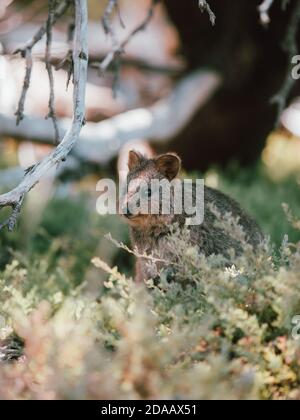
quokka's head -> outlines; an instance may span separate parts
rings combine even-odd
[[[181,159],[174,153],[167,153],[154,158],[149,159],[133,150],[129,152],[128,165],[129,170],[120,205],[120,212],[131,225],[144,227],[162,223],[166,223],[171,216],[172,212],[172,185],[180,172],[181,166]],[[170,214],[166,209],[170,205]]]

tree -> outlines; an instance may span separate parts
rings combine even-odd
[[[69,153],[89,161],[104,163],[111,159],[126,142],[138,138],[161,142],[164,149],[166,140],[172,140],[172,148],[182,155],[187,167],[203,169],[213,161],[225,163],[234,156],[244,163],[256,157],[277,116],[284,108],[287,98],[297,93],[291,78],[290,60],[297,52],[298,25],[300,18],[300,0],[294,2],[266,0],[257,4],[258,8],[249,1],[188,0],[184,2],[164,1],[166,10],[178,31],[181,41],[181,52],[188,66],[171,95],[148,108],[131,110],[96,124],[88,122],[81,135],[81,141],[77,143],[85,117],[85,106],[84,102],[88,65],[93,65],[102,73],[110,69],[114,74],[114,91],[118,85],[119,70],[124,62],[124,50],[134,37],[149,26],[159,0],[151,0],[144,17],[121,41],[116,33],[112,18],[116,10],[122,26],[122,14],[118,0],[108,0],[102,16],[102,26],[111,43],[110,51],[98,60],[89,61],[87,38],[88,14],[86,0],[67,0],[60,2],[48,0],[48,18],[27,43],[16,51],[26,60],[26,70],[23,87],[16,115],[16,124],[9,116],[0,114],[0,133],[49,143],[55,146],[51,154],[37,164],[27,170],[21,183],[11,191],[0,196],[0,208],[12,207],[11,216],[0,227],[14,228],[25,196],[51,168],[64,161]],[[33,63],[32,49],[43,37],[47,38],[44,59],[50,84],[49,110],[48,117],[51,121],[55,130],[51,130],[51,122],[36,118],[26,118],[21,126],[17,126],[24,118],[25,101],[31,78]],[[54,105],[53,65],[67,70],[69,82],[72,78],[74,85],[73,102],[73,120],[68,122],[57,120]],[[74,16],[67,33],[69,49],[63,60],[58,61],[52,52],[52,30],[57,21],[74,7]],[[277,108],[268,104],[272,96]],[[281,41],[285,38],[284,52],[281,48]],[[148,67],[150,63],[132,63]],[[114,148],[110,147],[112,140],[118,145]],[[207,13],[201,15],[198,7]],[[259,15],[262,25],[258,22]],[[276,91],[280,92],[274,97]]]

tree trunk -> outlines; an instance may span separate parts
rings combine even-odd
[[[173,148],[181,154],[188,169],[205,169],[213,163],[225,164],[234,159],[239,160],[242,164],[251,162],[259,156],[267,136],[275,125],[277,113],[276,106],[270,104],[270,100],[280,90],[288,68],[288,59],[282,48],[283,42],[293,8],[292,1],[286,11],[281,10],[281,2],[275,2],[270,12],[271,22],[267,29],[261,25],[257,8],[261,1],[238,0],[209,0],[209,4],[216,15],[216,25],[212,26],[207,13],[200,11],[197,0],[187,0],[183,1],[165,0],[167,12],[178,30],[182,43],[182,53],[187,60],[191,69],[208,67],[219,71],[224,77],[222,88],[206,106],[200,110],[191,123],[181,134],[174,139]]]

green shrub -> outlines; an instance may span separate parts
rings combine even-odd
[[[15,331],[25,344],[24,355],[17,363],[0,366],[0,398],[96,398],[123,398],[274,399],[299,398],[300,374],[300,343],[292,338],[292,318],[300,313],[300,245],[283,244],[278,259],[273,260],[273,249],[267,241],[256,251],[244,243],[244,255],[235,259],[235,265],[231,266],[223,258],[215,256],[208,258],[199,255],[197,249],[188,245],[188,230],[184,236],[174,231],[168,244],[176,257],[159,274],[160,281],[137,285],[116,269],[111,269],[98,258],[93,259],[95,266],[107,272],[110,276],[102,286],[102,292],[97,300],[82,293],[82,288],[68,289],[68,279],[57,269],[49,278],[44,261],[29,269],[15,261],[1,274],[2,357],[16,354],[15,338],[10,342],[10,335]],[[173,281],[168,281],[171,268]]]
[[[9,253],[9,262],[0,272],[0,359],[0,399],[107,399],[134,398],[241,399],[300,399],[300,343],[292,335],[294,317],[300,314],[300,242],[291,243],[284,234],[288,232],[292,238],[298,239],[300,234],[289,226],[281,206],[281,202],[291,202],[291,209],[297,209],[296,182],[279,186],[264,178],[262,174],[246,172],[238,180],[232,172],[221,178],[222,189],[229,191],[251,211],[277,242],[281,239],[281,247],[273,246],[273,240],[267,240],[256,251],[244,243],[244,255],[235,258],[231,264],[219,256],[203,257],[196,248],[189,245],[189,232],[180,235],[175,230],[169,239],[169,246],[175,257],[157,275],[155,279],[137,286],[130,277],[132,262],[125,251],[116,247],[102,236],[111,231],[112,236],[128,244],[127,228],[116,218],[100,218],[87,205],[87,200],[66,200],[54,199],[45,210],[38,232],[31,232],[30,246],[24,247],[16,234],[13,240],[8,235],[2,236],[2,249],[8,249],[8,241],[14,241],[15,250]],[[297,218],[286,208],[289,222],[298,227]],[[224,227],[234,227],[234,220],[223,220]],[[89,290],[91,280],[96,283],[96,293]],[[268,217],[274,213],[274,219],[270,224]],[[153,258],[149,255],[149,264],[153,265]]]

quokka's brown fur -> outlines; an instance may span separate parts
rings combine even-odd
[[[243,228],[246,242],[255,247],[262,241],[263,237],[260,229],[254,219],[247,215],[237,202],[219,191],[208,187],[204,187],[204,221],[201,225],[189,225],[191,245],[198,245],[199,252],[208,256],[214,254],[220,254],[226,257],[231,255],[230,250],[234,250],[236,254],[241,254],[243,250],[242,242],[232,236],[222,228],[218,226],[218,218],[228,214],[238,220],[238,224]],[[128,214],[123,213],[130,225],[133,246],[137,248],[139,254],[158,255],[163,259],[169,260],[170,256],[167,245],[171,227],[175,226],[179,229],[185,229],[187,214],[162,214]],[[141,181],[148,184],[154,179],[171,181],[177,177],[181,168],[181,160],[176,154],[170,153],[149,159],[132,150],[129,154],[127,184],[128,188],[123,198],[122,206],[127,207],[132,197],[137,191]],[[148,262],[145,258],[139,257],[136,263],[136,281],[152,278]],[[195,187],[192,192],[195,194]]]

